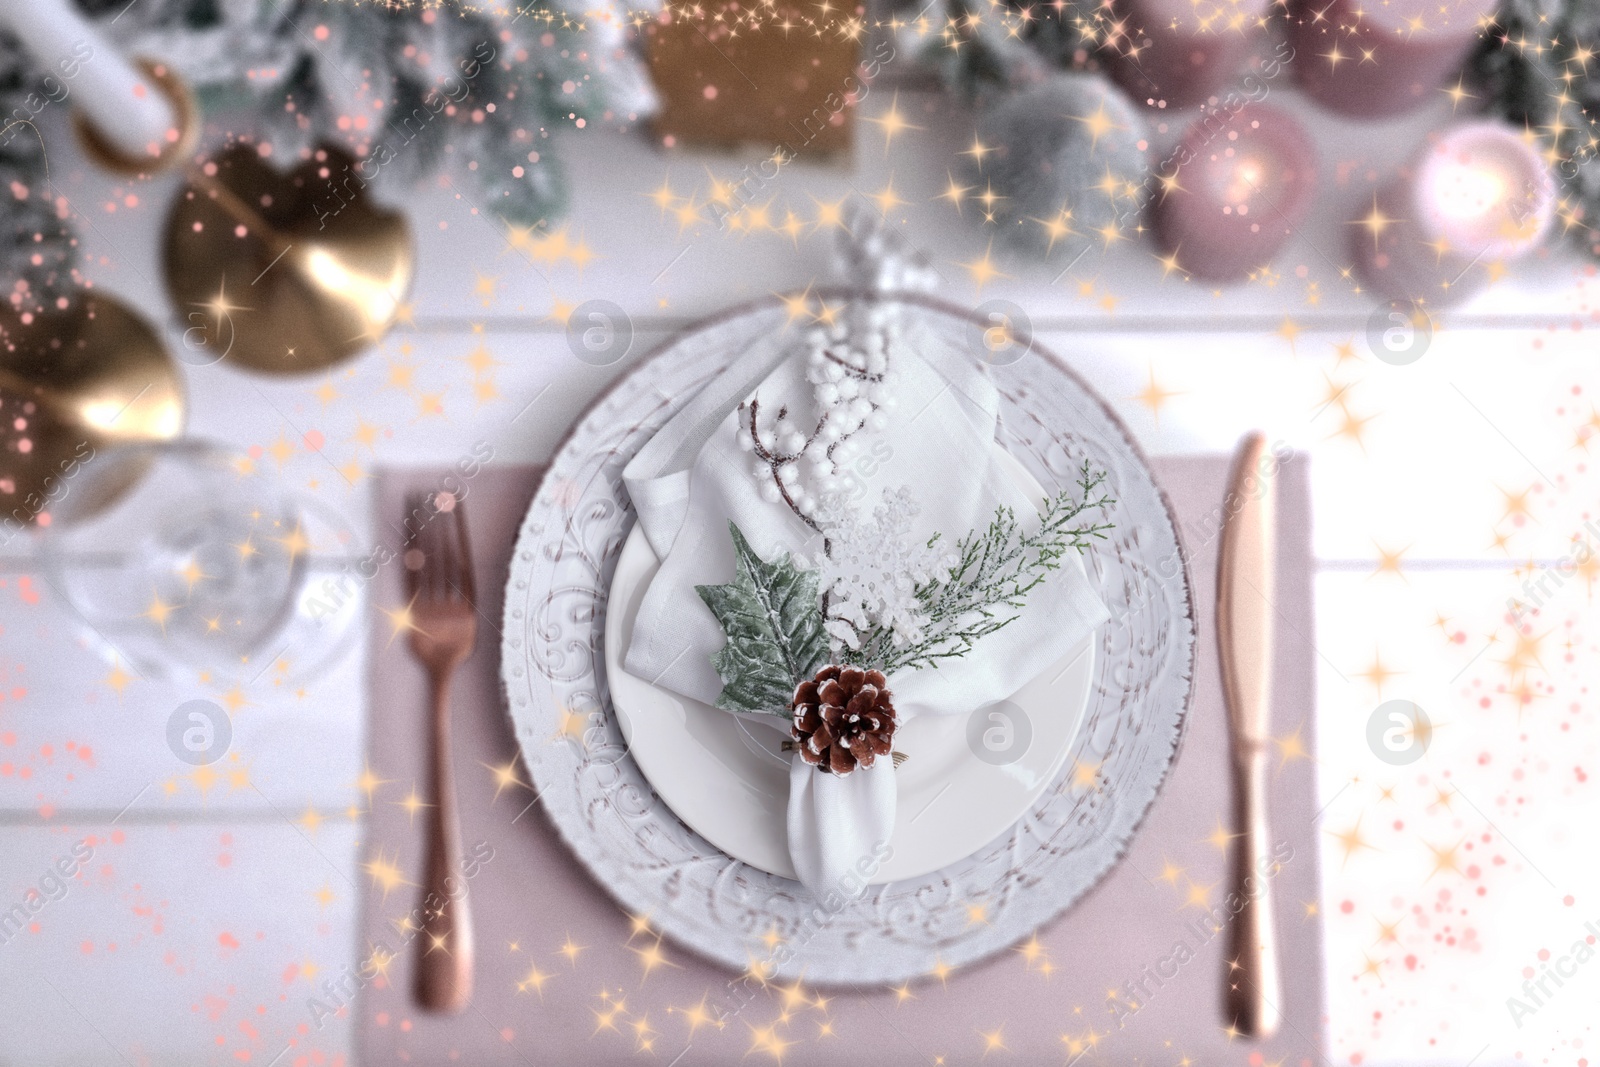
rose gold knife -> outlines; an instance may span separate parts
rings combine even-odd
[[[1242,439],[1235,456],[1226,500],[1217,579],[1217,623],[1222,684],[1229,721],[1233,775],[1235,847],[1231,852],[1229,953],[1224,1001],[1226,1019],[1242,1037],[1262,1038],[1275,1034],[1281,1021],[1281,989],[1270,886],[1273,869],[1266,811],[1266,756],[1269,742],[1275,584],[1275,466],[1269,471],[1263,465],[1266,438],[1257,431]]]

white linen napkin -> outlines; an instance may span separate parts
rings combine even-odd
[[[755,552],[768,561],[779,553],[815,554],[818,536],[786,506],[763,499],[747,453],[737,446],[738,406],[756,393],[767,411],[786,404],[802,423],[816,410],[805,372],[806,347],[796,332],[757,343],[662,428],[624,469],[624,480],[647,538],[662,562],[641,604],[624,664],[631,674],[698,701],[713,704],[723,685],[710,660],[725,642],[719,624],[695,591],[695,585],[727,583],[734,574],[734,553],[727,523],[736,522]],[[999,397],[961,345],[962,337],[938,337],[921,316],[907,316],[890,374],[895,403],[850,472],[859,504],[869,513],[885,491],[908,486],[920,508],[911,535],[919,544],[938,531],[951,546],[975,528],[985,528],[999,505],[1009,505],[1022,517],[1038,511],[999,465],[994,449]],[[895,672],[888,680],[901,724],[919,714],[965,714],[1012,694],[1108,616],[1084,575],[1065,565],[1031,594],[1017,621],[982,639],[966,657],[921,670]],[[840,778],[806,765],[795,753],[788,813],[789,850],[801,882],[819,896],[853,883],[849,872],[891,838],[895,817],[894,769],[888,759]]]
[[[878,758],[870,768],[858,767],[845,777],[821,772],[795,754],[790,769],[790,791],[787,819],[790,856],[800,882],[821,899],[831,891],[847,898],[857,895],[889,846],[896,818],[897,798],[893,760]]]

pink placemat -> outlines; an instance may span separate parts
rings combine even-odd
[[[418,902],[423,856],[425,680],[387,614],[404,605],[398,566],[383,566],[373,584],[372,715],[368,756],[371,788],[359,971],[353,975],[358,1055],[363,1064],[741,1064],[747,1061],[882,1066],[972,1062],[1242,1065],[1324,1063],[1321,934],[1313,745],[1314,661],[1309,496],[1305,461],[1297,456],[1281,468],[1278,636],[1271,805],[1274,839],[1294,852],[1275,881],[1287,1019],[1278,1036],[1260,1044],[1229,1038],[1221,1014],[1225,938],[1208,934],[1205,916],[1224,899],[1229,773],[1214,629],[1214,578],[1228,460],[1222,456],[1154,459],[1153,472],[1173,502],[1191,567],[1200,636],[1195,698],[1177,762],[1127,855],[1087,897],[1024,943],[983,963],[885,989],[814,990],[802,983],[758,987],[650,930],[646,919],[625,915],[564,847],[525,783],[499,683],[501,599],[516,530],[537,485],[538,468],[486,468],[469,481],[467,498],[481,607],[478,645],[453,686],[456,766],[466,844],[481,859],[468,884],[476,925],[476,989],[470,1008],[456,1017],[418,1011],[409,992],[418,944],[405,921]],[[391,551],[399,545],[403,494],[460,484],[444,470],[393,470],[378,475],[379,535]]]

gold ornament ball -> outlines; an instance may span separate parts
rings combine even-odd
[[[50,523],[51,509],[72,493],[86,491],[75,475],[117,446],[172,441],[183,432],[186,410],[183,382],[174,363],[152,327],[122,303],[102,295],[80,294],[68,307],[36,315],[25,322],[13,312],[0,318],[0,532]],[[88,514],[108,504],[135,482],[143,468],[130,464],[123,478],[96,481],[99,501],[79,501],[75,512]]]
[[[374,203],[355,158],[335,147],[324,147],[287,173],[274,169],[251,144],[234,144],[208,163],[193,168],[168,217],[162,261],[168,290],[185,328],[185,362],[222,362],[273,375],[314,372],[345,360],[381,338],[398,317],[414,276],[414,250],[405,218]]]

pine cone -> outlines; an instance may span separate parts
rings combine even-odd
[[[883,672],[851,666],[827,665],[818,671],[813,680],[803,681],[797,686],[791,706],[793,713],[792,735],[802,758],[822,771],[842,775],[850,773],[856,766],[871,767],[878,756],[889,756],[897,719]]]

